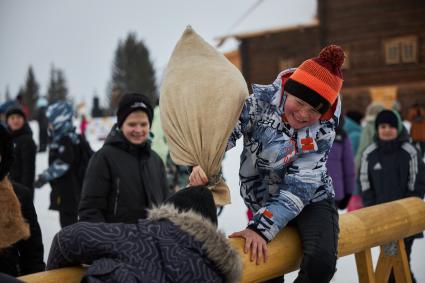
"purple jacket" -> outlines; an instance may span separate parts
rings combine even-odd
[[[347,135],[343,136],[338,134],[335,138],[334,142],[329,154],[327,164],[328,172],[332,179],[334,189],[335,193],[335,200],[339,200],[343,199],[346,194],[352,194],[355,184],[355,174],[354,157],[350,140]]]

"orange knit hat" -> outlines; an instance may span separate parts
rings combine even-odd
[[[288,79],[284,86],[284,90],[308,103],[319,112],[323,115],[333,105],[341,89],[343,80],[342,78],[341,67],[344,61],[344,53],[341,47],[336,45],[330,45],[322,49],[318,57],[317,57],[304,61]]]

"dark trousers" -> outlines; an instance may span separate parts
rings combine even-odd
[[[45,152],[47,148],[48,138],[48,136],[47,125],[42,125],[44,124],[39,123],[39,146],[38,151],[41,152]]]
[[[303,256],[298,276],[294,282],[297,283],[305,283],[309,282],[320,283],[326,283],[331,280],[336,270],[337,250],[339,231],[339,215],[332,200],[324,200],[319,202],[310,204],[305,207],[297,217],[292,220],[289,224],[295,226],[298,230],[300,235],[302,246]],[[265,282],[284,282],[283,276]]]

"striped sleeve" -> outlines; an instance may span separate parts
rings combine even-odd
[[[370,189],[370,185],[368,173],[368,155],[372,152],[377,149],[377,147],[376,143],[372,143],[374,144],[369,145],[364,151],[362,155],[360,166],[360,178],[361,188],[363,192],[367,191]]]
[[[403,143],[402,148],[404,150],[409,154],[409,172],[408,187],[409,191],[414,191],[415,189],[415,185],[416,179],[418,172],[418,153],[417,151],[412,144],[408,143]]]

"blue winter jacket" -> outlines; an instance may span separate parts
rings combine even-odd
[[[282,89],[282,82],[293,73],[294,68],[281,72],[271,85],[253,85],[253,94],[247,98],[238,122],[229,139],[227,149],[233,148],[237,139],[244,135],[244,147],[241,155],[240,172],[240,192],[247,206],[255,213],[253,219],[249,222],[248,227],[254,230],[270,242],[280,230],[286,226],[288,222],[297,216],[305,206],[311,202],[315,202],[335,197],[331,181],[326,168],[326,161],[335,136],[335,127],[338,122],[340,110],[340,99],[337,100],[332,117],[327,120],[320,120],[309,127],[296,130],[282,120],[284,112],[284,105],[287,95]]]

